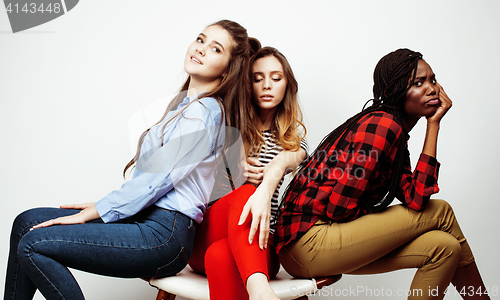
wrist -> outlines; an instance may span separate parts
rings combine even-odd
[[[270,184],[262,184],[257,188],[259,191],[261,196],[265,196],[263,197],[267,200],[265,201],[270,201],[274,192],[274,190]]]
[[[429,121],[428,119],[427,124],[427,131],[433,131],[438,132],[440,128],[440,122],[438,121]]]
[[[286,170],[286,164],[284,161],[280,160],[275,160],[277,161],[272,161],[264,168],[264,172],[263,175],[265,180],[266,176],[268,178],[273,178],[274,180],[279,179],[280,181],[282,177],[283,177]]]
[[[83,220],[85,222],[91,221],[99,218],[100,217],[95,205],[92,205],[77,213]]]

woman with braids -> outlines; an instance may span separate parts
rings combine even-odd
[[[386,272],[406,268],[418,268],[411,285],[409,299],[442,299],[450,282],[468,299],[489,299],[487,295],[481,294],[485,289],[470,248],[460,228],[449,204],[441,200],[429,200],[431,195],[438,192],[437,180],[439,165],[436,159],[437,136],[441,120],[453,103],[438,83],[431,68],[422,58],[422,54],[406,49],[400,49],[382,57],[374,70],[373,105],[363,110],[326,136],[289,185],[283,203],[276,233],[280,262],[289,273],[297,277],[315,277],[346,273],[351,274],[369,274]],[[415,170],[411,171],[407,143],[409,133],[422,116],[426,118],[427,126],[423,148]],[[395,196],[402,204],[389,207]]]
[[[284,175],[298,166],[306,156],[305,131],[297,98],[298,86],[291,68],[286,58],[275,48],[265,47],[255,52],[250,61],[250,70],[252,97],[247,99],[246,112],[239,115],[246,120],[246,126],[241,129],[248,160],[247,172],[248,178],[247,183],[220,199],[208,209],[203,221],[197,229],[193,254],[190,261],[191,267],[196,271],[207,275],[211,300],[255,299],[278,299],[267,281],[276,275],[279,265],[272,243],[268,243],[268,239],[277,221],[276,217],[278,210],[278,190],[282,183]]]
[[[133,178],[94,204],[66,205],[62,208],[36,208],[22,213],[15,219],[12,231],[4,299],[31,299],[38,288],[46,299],[84,299],[83,293],[68,267],[102,275],[131,278],[138,277],[161,277],[175,274],[184,268],[192,251],[195,230],[193,222],[201,222],[214,184],[214,172],[226,134],[224,124],[233,125],[239,101],[245,97],[246,69],[250,55],[250,47],[246,29],[233,21],[221,20],[209,26],[195,37],[188,49],[184,61],[184,69],[189,76],[180,93],[168,106],[164,115],[158,123],[144,132],[140,139],[136,155],[125,168],[124,174],[131,166],[135,166]]]

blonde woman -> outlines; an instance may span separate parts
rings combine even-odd
[[[298,86],[288,61],[277,49],[266,47],[257,51],[250,60],[250,67],[253,96],[247,101],[246,112],[239,116],[247,120],[241,130],[248,157],[247,183],[219,200],[207,210],[204,221],[200,224],[195,240],[195,246],[190,264],[195,271],[207,274],[211,299],[278,299],[268,284],[268,280],[277,273],[279,265],[274,254],[274,248],[269,241],[269,235],[273,233],[277,221],[278,203],[278,190],[281,185],[283,176],[298,166],[306,156],[305,130],[297,98]]]

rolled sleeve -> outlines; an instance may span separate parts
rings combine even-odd
[[[400,190],[397,196],[399,200],[410,208],[418,211],[424,209],[429,200],[431,195],[439,192],[438,181],[438,174],[440,165],[436,158],[422,153],[420,157],[414,172],[412,172],[409,157],[409,153],[407,150],[407,156],[402,179],[400,186]]]

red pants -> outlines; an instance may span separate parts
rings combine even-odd
[[[244,224],[237,225],[244,206],[249,198],[256,190],[254,186],[246,184],[220,199],[208,209],[204,216],[204,220],[197,228],[193,250],[189,264],[196,272],[206,274],[208,279],[210,292],[210,299],[214,300],[229,299],[248,299],[248,294],[245,287],[248,277],[255,273],[264,273],[269,279],[275,276],[279,269],[279,263],[273,247],[269,246],[266,250],[261,250],[258,245],[258,236],[255,237],[253,243],[249,245],[248,238],[252,218],[249,216]]]

